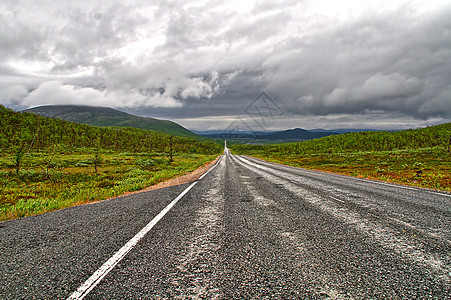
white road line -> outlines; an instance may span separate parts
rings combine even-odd
[[[451,195],[449,194],[442,193],[431,191],[427,189],[419,187],[411,187],[400,185],[398,185],[387,183],[371,180],[360,178],[352,177],[350,178],[354,178],[357,180],[363,181],[376,184],[383,185],[396,188],[400,188],[409,190],[426,192],[429,193],[438,195],[442,196],[451,197]]]
[[[275,164],[283,167],[294,168],[295,170],[304,172],[308,174],[312,172],[313,173],[327,174],[333,176],[349,179],[353,179],[364,182],[382,185],[389,186],[389,187],[405,189],[409,190],[426,192],[442,196],[451,197],[451,194],[443,193],[432,191],[426,188],[416,187],[412,187],[394,184],[377,181],[368,179],[349,176],[338,174],[319,171],[315,170],[311,170],[285,165],[268,162],[263,160],[263,162],[264,162],[271,165],[271,164]]]
[[[446,194],[442,193],[434,192],[429,191],[429,193],[430,193],[442,196],[451,197],[451,195],[450,194]]]
[[[223,156],[220,157],[220,158],[213,167],[212,167],[206,172],[197,179],[200,180],[202,179],[217,166],[220,162]]]
[[[279,170],[268,168],[270,167],[261,166],[249,160],[247,160],[241,157],[237,157],[241,162],[246,163],[250,165],[252,165],[257,168],[259,168],[263,170],[273,170],[273,174],[275,172],[280,172]],[[327,196],[330,197],[332,199],[342,203],[346,203],[346,202],[340,199],[336,198],[332,196]]]
[[[222,158],[222,155],[217,163],[212,167],[197,180],[192,183],[156,216],[140,231],[107,261],[89,278],[71,295],[66,299],[77,299],[79,300],[84,298],[123,258],[127,255],[148,232],[152,229],[179,200],[207,174],[218,165]]]
[[[330,198],[339,202],[344,203],[346,202],[344,201],[339,199],[332,196],[329,196]]]

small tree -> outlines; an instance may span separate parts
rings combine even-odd
[[[170,139],[170,162],[173,162],[173,136],[171,136]]]
[[[16,175],[19,176],[20,169],[22,164],[23,158],[24,157],[26,153],[25,148],[26,148],[26,144],[24,141],[21,146],[19,146],[15,152],[14,158],[13,158]]]
[[[445,138],[445,141],[442,142],[445,149],[448,153],[451,153],[451,136],[448,136],[450,137],[446,140]]]
[[[102,164],[102,158],[101,156],[98,148],[96,148],[95,150],[94,148],[94,153],[92,157],[92,163],[94,167],[95,172],[97,175],[98,171],[98,167]]]
[[[148,146],[149,148],[148,152],[151,153],[152,151],[152,140],[151,136],[148,136],[148,140],[149,142]]]
[[[56,161],[56,155],[59,149],[57,145],[55,143],[52,148],[51,152],[43,158],[39,166],[43,171],[47,179],[50,179],[51,170],[53,170],[58,167],[58,163]]]
[[[21,165],[22,167],[23,160],[29,148],[33,146],[34,141],[31,136],[30,136],[26,134],[22,134],[21,138],[16,142],[20,145],[16,147],[16,149],[14,153],[13,161],[15,169],[16,175],[19,176]]]

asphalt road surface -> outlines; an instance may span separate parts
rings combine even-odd
[[[66,299],[71,296],[77,299],[178,299],[451,299],[451,198],[449,194],[424,189],[412,188],[272,164],[248,157],[230,155],[227,151],[214,169],[179,197],[190,184],[181,185],[72,208],[37,216],[0,223],[0,299]],[[178,196],[178,202],[127,250],[120,250]],[[119,260],[99,277],[90,280],[119,251],[123,254]],[[89,287],[82,296],[76,294],[88,282]]]

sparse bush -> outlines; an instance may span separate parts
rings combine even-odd
[[[143,159],[139,159],[136,161],[136,165],[142,168],[147,169],[148,169],[157,165],[157,161],[153,159],[149,158],[141,158]]]

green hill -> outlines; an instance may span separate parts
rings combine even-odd
[[[283,144],[261,145],[234,145],[230,148],[234,154],[243,154],[250,155],[277,163],[310,169],[330,172],[363,178],[381,180],[415,186],[451,191],[451,122],[440,125],[394,132],[383,131],[377,132],[362,132],[334,135],[302,142]]]
[[[44,117],[33,113],[17,112],[0,105],[0,221],[8,219],[38,214],[88,202],[111,198],[127,192],[136,191],[178,176],[184,175],[213,160],[222,152],[223,147],[213,142],[154,131],[129,127],[98,127],[66,121],[61,119]]]
[[[302,142],[282,144],[262,145],[234,145],[233,149],[238,153],[247,154],[258,153],[277,154],[275,153],[299,155],[307,154],[357,152],[362,151],[388,151],[408,149],[414,149],[436,147],[444,147],[448,149],[450,145],[451,131],[451,123],[444,124],[422,128],[405,130],[393,132],[387,131],[374,131],[358,132],[329,136]]]
[[[173,135],[152,130],[148,130],[129,127],[100,127],[76,123],[56,118],[44,117],[37,113],[15,112],[0,105],[0,150],[8,152],[24,146],[36,150],[44,150],[55,145],[63,145],[67,147],[77,148],[84,147],[105,149],[119,151],[142,152],[151,151],[164,152],[169,145],[171,139],[175,152],[182,153],[218,153],[222,150],[220,145],[212,142],[181,136],[170,137]]]
[[[56,118],[78,123],[95,126],[106,127],[114,126],[119,127],[131,127],[141,129],[152,130],[178,136],[190,137],[195,138],[206,139],[197,135],[178,124],[174,122],[166,120],[162,120],[146,117],[142,117],[136,116],[110,108],[104,107],[79,106],[73,105],[54,105],[52,106],[42,106],[24,110],[27,112],[38,114],[45,117]]]

